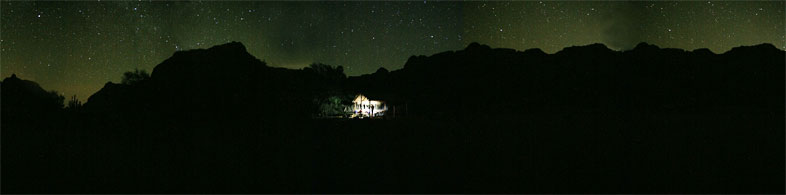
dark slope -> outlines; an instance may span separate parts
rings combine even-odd
[[[348,78],[350,88],[407,105],[412,117],[451,122],[421,128],[426,131],[441,130],[460,138],[460,144],[443,144],[465,153],[441,156],[463,162],[427,161],[462,166],[451,170],[463,170],[467,177],[446,173],[451,178],[484,178],[487,182],[457,179],[461,181],[482,186],[480,192],[513,192],[614,193],[629,192],[652,193],[722,193],[783,192],[784,162],[782,158],[784,139],[784,70],[786,59],[784,52],[768,44],[735,48],[723,54],[716,54],[704,49],[691,51],[663,48],[643,43],[631,50],[618,52],[599,44],[566,48],[554,54],[546,54],[537,49],[522,51],[495,49],[479,44],[472,44],[464,50],[439,53],[431,56],[412,56],[403,69]],[[447,124],[462,124],[458,127]]]
[[[46,91],[35,82],[18,78],[14,73],[11,77],[5,78],[0,85],[0,126],[2,149],[2,185],[0,189],[3,193],[7,193],[6,187],[14,189],[26,188],[33,185],[24,185],[24,183],[33,183],[37,182],[51,184],[54,180],[44,176],[57,173],[59,167],[52,167],[51,156],[43,154],[51,154],[59,150],[56,146],[61,146],[55,142],[61,139],[67,138],[56,132],[66,130],[62,125],[66,120],[61,119],[64,98],[53,91]],[[7,186],[7,182],[12,184]]]

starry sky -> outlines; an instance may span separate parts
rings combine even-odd
[[[687,49],[708,48],[719,54],[737,46],[769,43],[786,50],[785,1],[736,2],[694,1],[688,2],[646,1],[626,2],[620,1],[600,2],[540,1],[496,2],[443,2],[421,1],[395,2],[189,2],[185,1],[151,2],[128,1],[112,2],[0,2],[0,75],[4,78],[16,73],[20,78],[36,81],[46,90],[56,90],[65,96],[77,95],[83,101],[109,81],[118,83],[122,73],[136,68],[152,71],[153,67],[172,55],[175,51],[209,47],[232,41],[243,42],[251,54],[273,66],[298,69],[315,62],[344,66],[348,76],[372,73],[381,66],[390,70],[401,69],[410,55],[429,55],[450,50],[460,50],[473,41],[492,46],[519,49],[540,48],[550,54],[569,46],[602,43],[613,49],[626,50],[643,41],[665,47]]]

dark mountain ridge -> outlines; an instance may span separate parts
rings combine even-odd
[[[4,79],[0,84],[0,94],[3,94],[0,105],[3,105],[2,115],[6,116],[21,115],[34,115],[43,112],[52,112],[62,108],[64,98],[55,92],[51,91],[47,91],[40,87],[38,83],[32,81],[19,79],[14,73],[9,77]]]
[[[439,96],[448,94],[433,94],[434,91],[468,90],[472,91],[467,98],[479,98],[472,95],[501,91],[503,87],[517,99],[532,101],[545,92],[552,91],[557,95],[570,92],[593,93],[583,97],[603,96],[630,97],[648,89],[659,90],[682,88],[684,93],[692,94],[693,88],[709,90],[725,97],[690,100],[710,104],[726,103],[764,106],[780,102],[773,99],[746,102],[739,99],[741,95],[777,98],[777,94],[767,94],[779,77],[776,73],[781,72],[784,52],[769,44],[736,47],[722,54],[715,54],[705,48],[688,51],[677,49],[662,49],[657,46],[642,42],[633,49],[625,51],[614,51],[601,44],[568,47],[553,54],[548,54],[536,48],[523,51],[508,49],[493,49],[489,46],[473,43],[463,50],[443,52],[429,56],[413,56],[408,59],[403,69],[351,77],[337,87],[342,91],[367,93],[394,101],[418,103],[421,96]],[[192,99],[192,103],[211,100],[213,105],[227,102],[250,101],[261,96],[266,87],[275,87],[266,83],[289,83],[295,86],[280,90],[303,94],[308,93],[302,89],[310,78],[303,78],[303,71],[269,67],[263,62],[250,55],[242,43],[232,42],[210,48],[178,52],[154,68],[150,81],[133,87],[110,83],[88,99],[86,106],[90,109],[103,109],[126,103],[152,106],[150,101],[162,101],[151,98],[167,96],[170,101],[176,102],[181,98]],[[309,101],[310,97],[302,97],[301,101]],[[640,94],[646,96],[656,96],[659,94]],[[161,106],[178,105],[171,102]],[[453,99],[446,97],[437,97],[441,99]]]
[[[378,73],[349,78],[349,82],[357,91],[372,91],[379,94],[384,99],[404,99],[420,107],[435,101],[448,105],[437,109],[452,112],[462,112],[453,105],[479,106],[486,101],[507,103],[480,109],[485,113],[497,110],[528,110],[536,112],[563,110],[630,111],[715,111],[724,107],[748,107],[760,111],[765,108],[777,111],[783,103],[781,90],[783,77],[784,52],[769,44],[733,48],[724,54],[716,54],[700,49],[693,52],[676,49],[664,49],[645,43],[638,44],[634,49],[626,51],[613,51],[601,44],[569,47],[554,54],[546,54],[534,48],[523,52],[507,49],[492,49],[487,46],[474,43],[464,50],[445,52],[429,56],[412,56],[403,69],[391,71],[387,74]],[[482,101],[476,105],[470,101]]]
[[[319,111],[319,103],[332,95],[346,99],[360,93],[384,100],[394,106],[404,106],[412,116],[472,117],[481,112],[484,116],[554,112],[659,112],[692,113],[730,111],[778,112],[783,106],[781,88],[784,52],[770,44],[736,47],[722,54],[714,54],[707,50],[662,49],[654,45],[640,42],[633,50],[614,51],[602,44],[568,47],[553,54],[548,54],[538,49],[519,51],[508,49],[496,49],[473,42],[465,50],[443,52],[429,56],[411,56],[402,69],[390,71],[382,70],[366,75],[347,77],[340,71],[310,67],[300,70],[270,67],[247,52],[244,44],[233,42],[205,49],[176,52],[173,56],[155,67],[149,80],[133,85],[108,83],[84,103],[86,112],[136,115],[189,113],[195,117],[218,117],[257,116],[262,120],[276,118],[309,118]]]
[[[87,111],[112,112],[119,110],[138,110],[142,112],[179,113],[191,113],[197,115],[235,115],[256,113],[265,116],[270,116],[270,110],[276,110],[287,111],[284,106],[288,105],[292,108],[302,110],[302,106],[289,102],[296,100],[307,101],[311,89],[306,85],[310,76],[308,71],[268,67],[265,62],[259,60],[247,53],[245,46],[237,42],[233,42],[207,49],[203,49],[177,52],[171,57],[154,68],[150,79],[133,86],[110,83],[89,98],[85,106]],[[308,116],[308,110],[298,114]],[[259,110],[261,106],[269,110]],[[289,113],[295,116],[299,113]]]

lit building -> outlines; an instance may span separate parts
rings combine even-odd
[[[362,118],[367,117],[376,117],[383,116],[387,108],[383,101],[375,100],[371,100],[365,96],[359,93],[353,101],[352,109],[353,113],[352,117],[358,117]]]

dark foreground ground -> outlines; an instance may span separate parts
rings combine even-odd
[[[727,112],[700,114],[640,114],[572,113],[468,118],[464,119],[435,118],[384,120],[319,120],[266,122],[244,119],[213,119],[187,126],[167,123],[168,118],[143,124],[114,123],[105,116],[81,116],[95,120],[91,122],[72,122],[66,117],[56,121],[22,125],[4,121],[2,132],[2,193],[311,193],[578,193],[784,193],[784,114]]]

